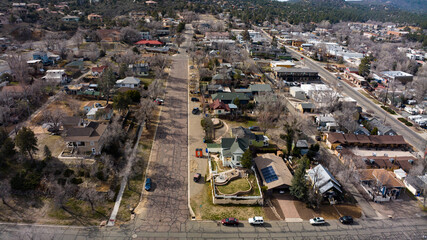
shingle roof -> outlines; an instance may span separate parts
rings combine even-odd
[[[398,179],[396,177],[394,173],[386,170],[384,169],[363,169],[365,170],[360,170],[361,175],[360,178],[365,181],[374,180],[378,181],[383,185],[389,188],[394,187],[404,187],[404,184]]]
[[[66,137],[63,139],[67,142],[72,142],[79,141],[83,142],[88,141],[98,141],[100,138],[104,133],[107,128],[107,124],[103,124],[96,122],[91,122],[85,127],[75,127],[68,129],[66,133]]]
[[[228,105],[222,102],[221,103],[219,99],[216,99],[210,106],[210,108],[214,110],[221,109],[228,111],[230,111],[230,109]]]
[[[273,154],[262,154],[264,155],[257,156],[254,160],[256,166],[259,171],[260,171],[262,180],[263,180],[263,185],[268,187],[268,189],[271,189],[284,185],[292,186],[292,179],[293,177],[291,173],[284,162],[281,158]],[[261,169],[267,168],[268,167],[272,167],[278,179],[267,183],[263,174],[262,175]]]
[[[320,164],[308,171],[308,175],[322,194],[328,191],[333,187],[337,189],[338,191],[342,192],[341,187],[340,189],[341,185],[339,183],[327,169]]]
[[[271,92],[272,90],[270,85],[268,84],[253,84],[255,85],[250,85],[249,89],[253,92],[255,91],[260,92]]]
[[[216,93],[211,95],[213,100],[219,99],[221,101],[235,101],[233,100],[237,98],[240,100],[250,100],[248,96],[246,94],[242,93]]]

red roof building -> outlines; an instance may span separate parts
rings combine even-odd
[[[137,45],[154,46],[162,46],[163,44],[163,43],[157,40],[141,40],[135,43]]]
[[[230,108],[227,103],[222,102],[218,99],[216,99],[211,105],[210,103],[210,108],[213,110],[215,115],[221,115],[230,113]]]

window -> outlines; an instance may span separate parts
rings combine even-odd
[[[94,141],[91,141],[90,144],[92,146],[94,146]]]

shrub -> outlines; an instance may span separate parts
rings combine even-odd
[[[382,106],[380,107],[391,114],[395,115],[397,113],[395,111],[390,108],[386,106]]]
[[[57,181],[57,183],[63,186],[66,184],[66,179],[62,178],[59,178]]]
[[[81,169],[78,173],[78,176],[81,177],[85,176],[85,172],[82,170]]]
[[[73,184],[77,184],[76,185],[83,183],[83,180],[80,178],[72,178],[70,182]]]
[[[404,118],[399,118],[397,119],[405,124],[405,125],[411,127],[409,126],[413,126],[413,124]]]
[[[64,172],[64,177],[68,177],[67,178],[74,174],[74,170],[68,169],[67,168]]]
[[[99,180],[104,181],[104,173],[102,171],[98,171],[95,175]]]
[[[54,175],[56,175],[56,176],[61,174],[63,172],[60,170],[55,170]]]
[[[39,185],[41,179],[41,175],[35,172],[32,172],[24,171],[20,173],[18,173],[10,180],[11,188],[15,190],[27,191],[28,190],[35,190]]]

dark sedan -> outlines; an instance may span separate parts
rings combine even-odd
[[[339,220],[341,223],[346,224],[352,224],[353,222],[353,218],[350,216],[342,216],[344,217],[340,217]]]
[[[225,218],[227,219],[222,219],[221,223],[223,224],[221,225],[230,225],[237,226],[239,223],[238,219],[234,218]]]

